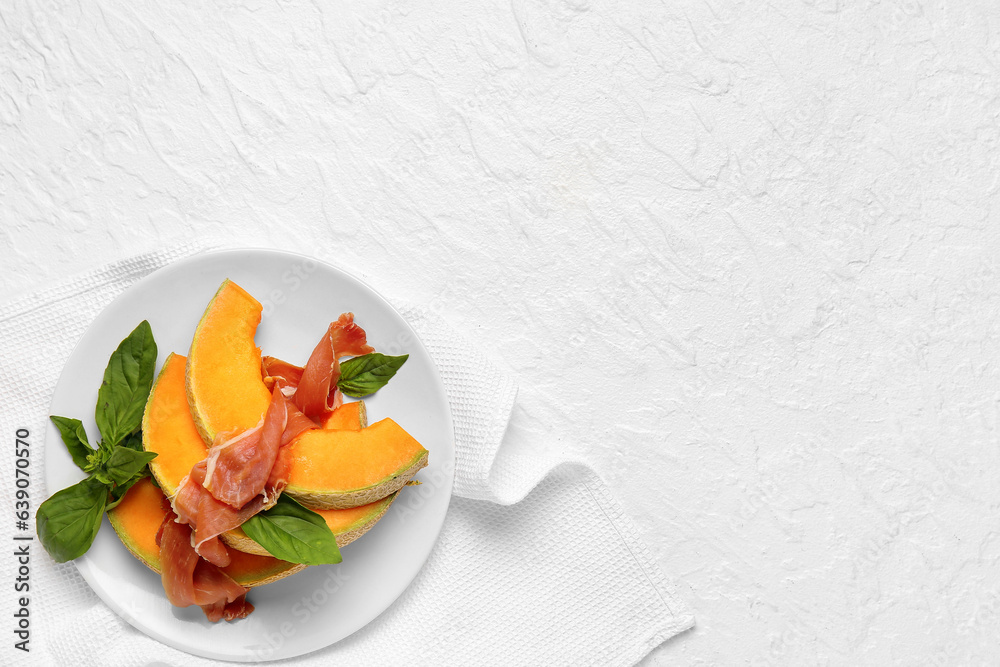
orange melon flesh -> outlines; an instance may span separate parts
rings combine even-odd
[[[400,489],[418,470],[426,465],[428,452],[422,445],[391,419],[386,418],[368,427],[356,431],[346,430],[315,430],[304,433],[290,444],[292,459],[288,488],[284,491],[309,507],[331,509],[354,507],[372,502]]]
[[[155,537],[166,515],[166,511],[163,507],[164,494],[147,477],[138,482],[128,491],[120,504],[108,512],[109,520],[125,546],[141,561],[153,570],[159,573],[162,567]],[[230,549],[232,562],[222,570],[241,585],[249,587],[264,585],[301,570],[306,566],[279,560],[270,556],[256,555]]]
[[[367,426],[367,416],[364,401],[356,401],[354,402],[344,403],[329,414],[321,424],[322,428],[334,430],[359,430]]]
[[[185,381],[186,357],[171,353],[167,358],[152,388],[144,414],[142,431],[144,449],[159,454],[151,463],[150,469],[160,486],[167,495],[174,495],[179,483],[190,471],[193,466],[206,457],[208,449],[199,433],[191,416],[185,391]]]
[[[186,384],[188,399],[195,425],[205,442],[210,444],[218,432],[247,429],[256,426],[269,404],[270,396],[261,376],[261,352],[254,342],[255,333],[261,319],[262,305],[235,283],[226,279],[209,304],[195,331],[187,361]]]
[[[376,502],[354,508],[339,510],[316,510],[322,516],[334,534],[347,532],[353,527],[364,522],[372,512],[378,511],[383,506],[392,500],[387,498]]]

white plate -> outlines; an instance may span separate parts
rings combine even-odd
[[[410,354],[407,362],[388,385],[366,401],[371,422],[390,416],[429,449],[429,466],[417,474],[423,485],[405,489],[384,518],[365,536],[344,548],[342,564],[312,567],[280,581],[252,590],[248,598],[257,608],[246,620],[210,624],[197,606],[179,610],[167,602],[159,577],[126,551],[106,519],[90,552],[75,561],[83,577],[107,604],[136,628],[168,645],[204,657],[236,661],[274,660],[301,655],[333,644],[368,624],[395,601],[421,569],[438,537],[450,500],[454,467],[453,424],[442,381],[426,349],[403,318],[374,290],[338,269],[303,256],[268,250],[240,250],[206,253],[169,265],[138,282],[99,315],[74,350],[56,387],[49,413],[82,419],[92,442],[99,436],[93,416],[97,393],[108,358],[121,340],[143,319],[149,320],[157,345],[160,364],[171,351],[186,355],[196,324],[222,280],[230,277],[264,304],[264,315],[255,340],[265,353],[302,364],[329,324],[343,312],[352,311],[376,350],[388,354]],[[46,432],[45,479],[49,491],[61,489],[84,477],[72,462],[51,422]]]

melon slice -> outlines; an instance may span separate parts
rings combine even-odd
[[[161,572],[159,548],[156,544],[155,537],[166,515],[166,511],[163,507],[164,493],[146,477],[133,485],[119,504],[107,512],[111,524],[123,543],[133,555],[155,572]],[[238,583],[246,587],[255,587],[276,581],[305,568],[305,565],[286,562],[269,556],[246,553],[236,550],[230,550],[232,562],[222,570]]]
[[[226,279],[209,304],[196,329],[188,357],[186,372],[186,389],[191,412],[198,431],[206,443],[211,443],[218,432],[251,429],[260,421],[270,401],[270,394],[261,377],[261,352],[254,342],[255,333],[261,319],[262,305],[235,283]]]
[[[142,425],[143,446],[146,451],[156,452],[158,456],[150,463],[150,469],[157,482],[166,495],[171,496],[175,493],[181,480],[188,474],[193,466],[207,456],[208,449],[193,421],[185,392],[185,381],[186,357],[172,353],[166,359],[150,393],[144,413]]]
[[[366,406],[363,400],[355,401],[341,404],[337,409],[328,414],[321,424],[321,428],[335,430],[359,430],[368,426]]]
[[[386,512],[399,493],[393,493],[381,500],[355,508],[334,510],[315,510],[326,522],[335,536],[338,547],[343,548],[369,531]],[[266,550],[246,534],[240,527],[222,534],[222,539],[227,545],[244,552],[260,555],[270,555]]]
[[[315,509],[342,509],[356,507],[377,501],[402,488],[419,470],[427,465],[428,451],[415,439],[391,419],[387,418],[357,431],[320,429],[305,432],[289,445],[292,449],[292,461],[286,493],[308,507]]]

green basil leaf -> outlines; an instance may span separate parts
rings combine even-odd
[[[95,416],[102,438],[101,446],[112,447],[139,428],[144,408],[153,382],[157,350],[149,323],[144,320],[121,343],[112,355],[106,368],[99,392]]]
[[[242,525],[243,531],[276,558],[290,562],[312,565],[340,563],[342,559],[335,537],[323,518],[283,494],[273,507],[254,516]]]
[[[145,477],[147,473],[143,472],[134,476],[129,480],[126,483],[115,486],[111,491],[112,501],[107,504],[104,511],[110,511],[120,503],[130,488],[137,482]]]
[[[58,562],[65,562],[77,558],[89,549],[99,529],[107,500],[108,492],[107,488],[94,478],[88,478],[53,495],[39,506],[36,515],[36,530],[44,549]]]
[[[144,451],[142,443],[142,430],[133,433],[126,437],[120,444],[122,446],[140,452]]]
[[[337,384],[341,391],[346,395],[359,398],[374,393],[387,384],[409,357],[408,355],[394,356],[389,356],[378,353],[372,353],[347,360],[341,364],[341,374]]]
[[[143,471],[147,464],[157,456],[157,452],[139,452],[119,444],[113,450],[105,465],[106,472],[110,480],[119,485],[124,484]]]
[[[74,463],[83,471],[90,472],[88,456],[96,451],[90,445],[83,425],[80,420],[57,416],[50,416],[51,421],[55,424],[68,451]]]

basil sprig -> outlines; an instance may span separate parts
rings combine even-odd
[[[318,514],[304,507],[288,496],[282,494],[273,507],[254,516],[242,525],[243,531],[276,558],[290,562],[314,565],[340,563],[342,559],[335,537],[324,519]]]
[[[341,374],[337,384],[341,391],[348,396],[360,398],[376,392],[386,384],[396,373],[408,358],[408,355],[390,356],[377,353],[371,353],[366,355],[355,357],[344,362],[340,366]]]
[[[117,505],[132,485],[149,474],[147,465],[158,454],[142,450],[140,428],[144,409],[153,382],[157,350],[149,323],[143,320],[111,355],[99,392],[95,417],[102,437],[96,449],[90,445],[82,421],[73,418],[51,416],[74,463],[87,474],[87,478],[54,494],[40,505],[36,514],[36,530],[44,548],[59,563],[77,558],[89,549],[99,530],[103,513]]]

